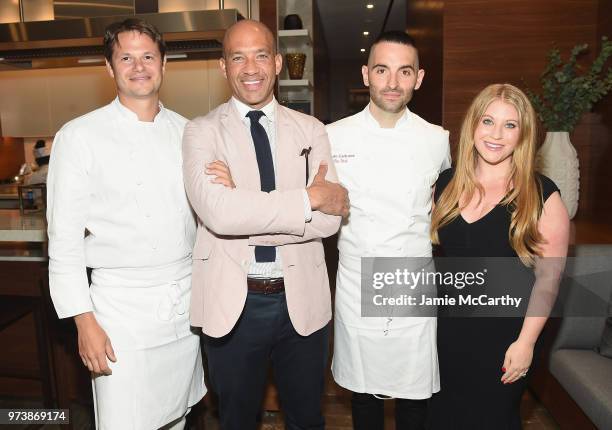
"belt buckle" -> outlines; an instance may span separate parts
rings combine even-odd
[[[268,295],[273,293],[272,289],[273,287],[271,280],[266,279],[265,281],[264,279],[264,292],[263,290],[264,295]]]

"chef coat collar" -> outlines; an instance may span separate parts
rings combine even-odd
[[[276,101],[274,95],[271,101],[260,109],[254,109],[240,101],[232,95],[231,102],[233,103],[237,110],[241,119],[244,119],[249,112],[253,110],[259,110],[263,112],[269,121],[274,122],[275,118],[275,113]]]
[[[159,111],[152,122],[144,121],[139,121],[137,114],[122,104],[117,96],[112,103],[117,109],[120,114],[127,120],[131,121],[135,121],[139,123],[144,125],[149,124],[154,124],[159,123],[165,114],[165,108],[161,102],[159,102]]]
[[[410,113],[409,109],[406,106],[404,113],[397,121],[394,128],[389,129],[380,127],[378,122],[372,115],[370,111],[370,104],[368,104],[364,110],[365,120],[367,125],[378,129],[385,130],[392,130],[401,128],[409,123]]]

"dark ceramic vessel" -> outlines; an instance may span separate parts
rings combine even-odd
[[[303,28],[303,24],[299,15],[295,14],[290,14],[285,17],[284,22],[284,29],[287,30],[292,30],[301,29]]]

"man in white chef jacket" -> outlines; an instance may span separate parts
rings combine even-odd
[[[349,190],[351,215],[339,232],[339,260],[335,300],[334,354],[332,369],[335,382],[353,392],[352,409],[354,428],[371,430],[384,429],[384,399],[396,398],[396,424],[398,429],[424,429],[427,399],[439,389],[435,317],[385,317],[365,318],[361,316],[361,257],[431,257],[429,234],[432,191],[439,172],[450,167],[448,132],[440,127],[429,123],[406,108],[414,90],[419,89],[425,72],[419,68],[418,53],[412,38],[403,32],[385,32],[372,45],[367,64],[362,67],[363,80],[370,92],[370,103],[363,111],[329,125],[327,129],[340,182]]]
[[[165,45],[159,32],[152,26],[138,19],[129,19],[107,27],[104,43],[107,68],[117,87],[117,98],[109,104],[69,122],[57,133],[52,150],[48,181],[49,279],[53,302],[59,318],[73,317],[78,330],[79,355],[92,374],[97,429],[180,429],[184,427],[186,412],[206,394],[198,335],[191,332],[188,313],[191,287],[191,252],[195,236],[195,223],[183,186],[181,144],[185,118],[163,107],[158,98],[165,67]],[[93,268],[90,287],[87,280],[86,267]]]

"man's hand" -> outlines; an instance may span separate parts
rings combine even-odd
[[[326,214],[347,217],[349,213],[350,201],[349,203],[348,192],[344,187],[339,184],[325,180],[328,168],[327,164],[321,163],[317,173],[311,185],[306,189],[311,203],[312,210],[317,210]]]
[[[213,183],[220,184],[230,188],[235,188],[235,185],[232,179],[228,166],[221,161],[217,160],[216,161],[206,164],[206,174],[208,175],[215,176],[212,180]]]
[[[110,340],[105,332],[97,322],[92,312],[88,312],[74,317],[78,332],[78,338],[79,354],[85,366],[92,372],[99,374],[110,375],[113,371],[108,367],[107,357],[113,362],[117,362]]]

